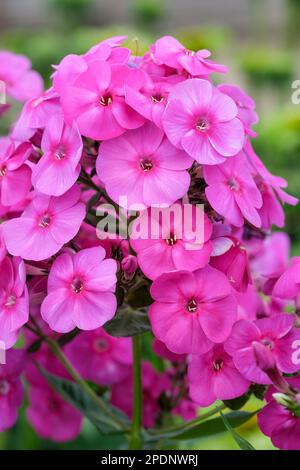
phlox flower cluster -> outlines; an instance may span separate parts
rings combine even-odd
[[[290,258],[290,241],[285,233],[276,229],[284,227],[284,204],[297,204],[297,199],[285,192],[288,183],[279,176],[272,175],[255,152],[253,144],[256,134],[253,127],[258,121],[254,100],[236,85],[225,83],[216,86],[213,75],[219,74],[219,84],[227,68],[211,60],[208,50],[189,51],[173,37],[166,36],[157,40],[142,57],[134,56],[121,37],[109,38],[82,55],[68,55],[53,70],[51,88],[43,91],[41,80],[26,58],[0,51],[0,79],[5,82],[9,96],[25,103],[9,134],[0,138],[0,346],[7,362],[0,366],[0,432],[16,424],[18,410],[25,399],[27,420],[41,437],[61,442],[74,439],[80,432],[83,419],[81,412],[50,386],[45,371],[63,380],[73,381],[77,373],[130,419],[133,414],[133,357],[130,336],[143,332],[148,354],[142,361],[143,427],[152,428],[175,416],[188,420],[196,417],[200,409],[222,400],[230,408],[237,398],[257,393],[268,404],[259,413],[259,426],[278,448],[300,450],[300,351],[300,257]],[[128,239],[119,234],[99,233],[97,207],[109,204],[108,215],[117,228],[125,219],[132,224]],[[142,226],[154,226],[157,236],[153,238],[149,230],[140,237]],[[167,217],[174,205],[180,209],[180,217]],[[28,397],[24,397],[23,378],[27,381]]]

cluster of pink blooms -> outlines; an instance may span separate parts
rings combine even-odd
[[[284,227],[283,203],[296,204],[297,200],[285,192],[287,181],[269,172],[253,149],[251,141],[256,135],[252,127],[258,121],[254,101],[236,85],[214,85],[212,74],[226,74],[226,67],[209,60],[209,50],[189,51],[174,38],[166,36],[156,41],[144,56],[136,57],[123,45],[124,37],[115,37],[100,43],[83,55],[68,55],[54,69],[51,88],[43,92],[40,80],[26,59],[6,52],[0,52],[0,79],[6,82],[8,94],[14,98],[27,100],[9,135],[0,139],[0,343],[6,350],[6,364],[0,365],[0,432],[16,424],[18,410],[23,402],[23,379],[28,383],[27,419],[41,437],[59,442],[74,439],[80,432],[83,418],[79,412],[52,389],[36,365],[61,378],[72,379],[43,339],[49,337],[56,341],[73,333],[73,339],[62,343],[64,354],[83,379],[108,392],[112,404],[131,417],[133,396],[131,338],[111,336],[104,326],[122,311],[147,309],[153,335],[152,354],[160,357],[163,365],[159,372],[149,361],[143,361],[143,426],[153,427],[163,422],[164,413],[181,416],[186,420],[196,417],[199,408],[208,406],[219,400],[233,400],[260,387],[265,390],[266,405],[259,413],[259,426],[278,448],[300,450],[300,351],[299,311],[300,307],[300,257],[289,260],[290,242],[285,232],[271,232],[271,226]],[[202,215],[202,242],[176,222],[169,231],[160,216],[154,221],[158,227],[159,238],[99,239],[96,232],[96,209],[101,202],[121,206],[122,215],[129,209],[138,211],[132,229],[136,232],[141,221],[150,219],[153,205],[166,210],[175,203],[193,206],[190,215],[193,223],[199,210]],[[39,348],[31,347],[40,339]],[[145,288],[141,299],[140,286]]]

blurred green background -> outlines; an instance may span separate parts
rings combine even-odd
[[[128,35],[127,45],[135,52],[143,53],[151,42],[163,34],[173,34],[190,49],[208,48],[212,51],[213,59],[229,66],[230,71],[227,77],[219,77],[222,81],[234,83],[244,88],[256,101],[261,122],[255,127],[259,135],[254,144],[259,155],[273,173],[283,176],[289,181],[289,192],[300,199],[300,105],[292,104],[292,82],[300,78],[300,0],[91,0],[1,0],[0,33],[0,49],[6,49],[25,54],[31,58],[34,68],[40,72],[48,85],[51,72],[51,64],[56,64],[68,53],[83,53],[90,47],[103,39],[117,34]],[[0,434],[0,449],[39,449],[58,448],[54,443],[41,441],[27,424],[23,414],[16,427],[9,432]],[[118,439],[100,438],[86,422],[83,431],[79,439],[70,444],[60,445],[59,448],[111,449],[125,445]],[[287,229],[293,241],[293,253],[299,253],[300,241],[299,208],[286,207]],[[273,445],[257,430],[255,418],[239,430],[257,449],[271,449]],[[199,449],[233,449],[237,448],[230,435],[224,434],[190,445]],[[5,133],[9,117],[0,123],[0,133]],[[250,402],[247,409],[257,409],[258,403]]]

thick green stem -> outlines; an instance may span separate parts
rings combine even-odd
[[[142,372],[141,367],[142,363],[141,352],[141,336],[137,335],[132,338],[133,350],[133,413],[132,426],[130,435],[129,440],[129,450],[137,450],[142,449],[143,446],[141,433],[142,423],[143,402],[142,383]]]

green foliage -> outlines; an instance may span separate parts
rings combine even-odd
[[[113,319],[105,324],[105,330],[111,335],[117,337],[130,337],[151,331],[151,326],[149,320],[148,315],[146,311],[134,311],[130,309],[125,309],[123,310],[119,310]]]
[[[230,433],[238,445],[241,450],[256,450],[248,441],[238,434],[232,426],[228,418],[221,412],[220,413],[220,414],[226,428]]]
[[[165,13],[165,8],[163,0],[134,0],[132,7],[134,16],[138,25],[142,27],[150,28],[154,26],[157,22],[163,18]]]

